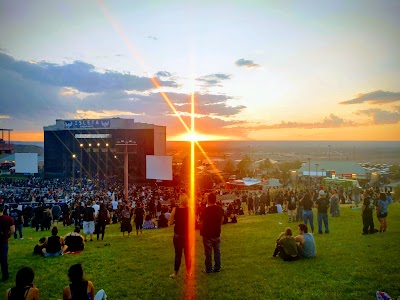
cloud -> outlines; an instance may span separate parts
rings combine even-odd
[[[165,71],[160,71],[156,73],[155,76],[158,77],[170,77],[173,75],[169,72]]]
[[[122,117],[128,117],[142,115],[144,114],[140,114],[134,113],[128,111],[112,110],[109,111],[105,110],[101,110],[97,111],[89,110],[86,111],[82,110],[77,110],[75,115],[74,118],[81,119],[94,119],[101,118]]]
[[[395,102],[400,101],[400,93],[393,92],[387,91],[378,90],[376,91],[364,94],[361,93],[356,96],[356,98],[340,102],[340,104],[357,104],[367,102],[375,104],[383,104]]]
[[[389,124],[395,124],[399,122],[400,122],[400,107],[396,107],[396,111],[390,111],[379,109],[373,108],[364,110],[360,110],[356,113],[362,115],[366,115],[372,118],[372,124],[376,125]]]
[[[97,71],[93,65],[80,61],[76,61],[72,63],[62,65],[43,61],[37,62],[19,61],[4,53],[0,53],[0,68],[17,73],[25,78],[45,84],[58,87],[70,87],[82,92],[91,93],[97,93],[121,90],[135,90],[142,91],[155,88],[149,78],[130,74],[117,72],[108,70],[103,73]],[[158,80],[161,86],[170,87],[178,87],[177,83],[171,80],[167,81]]]
[[[250,68],[261,68],[261,65],[257,64],[252,60],[249,60],[242,58],[235,62],[235,65],[239,67]]]
[[[344,119],[333,114],[330,114],[329,116],[318,122],[288,122],[282,121],[281,123],[270,125],[263,125],[247,127],[245,128],[251,130],[276,129],[280,129],[301,128],[305,129],[328,128],[352,127],[354,127],[362,125],[352,121]]]
[[[211,74],[197,78],[196,79],[197,81],[204,82],[202,83],[206,86],[221,86],[221,83],[222,81],[231,79],[231,75],[226,74],[222,73],[214,73],[216,74]]]
[[[59,65],[44,61],[34,62],[18,61],[7,55],[0,53],[0,119],[0,126],[17,130],[32,130],[41,131],[43,126],[54,124],[55,119],[121,117],[133,118],[137,121],[167,126],[169,132],[181,133],[184,129],[170,107],[159,92],[150,85],[146,86],[134,75],[111,72],[107,78],[112,82],[105,83],[105,73],[96,72],[95,67],[84,62],[77,62],[67,65]],[[196,119],[203,130],[215,131],[215,127],[222,132],[233,130],[226,128],[222,130],[222,126],[237,125],[238,121],[234,120],[237,114],[243,110],[246,106],[231,104],[234,97],[228,95],[203,92],[195,95]],[[184,119],[188,118],[187,124],[190,125],[190,94],[179,93],[177,89],[166,94]],[[226,80],[230,79],[229,75],[217,73],[205,79]],[[165,77],[172,75],[167,71],[159,71],[156,76]],[[146,84],[151,84],[148,78],[142,77]],[[128,84],[130,81],[139,82],[139,84]],[[100,88],[103,83],[106,87]],[[241,128],[236,131],[242,132]]]
[[[157,42],[158,38],[157,37],[150,35],[149,36],[145,37],[149,39],[156,40]]]

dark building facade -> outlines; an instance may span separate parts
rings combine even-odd
[[[80,176],[92,178],[110,176],[123,176],[124,154],[119,149],[118,144],[129,143],[129,175],[141,179],[146,178],[146,155],[166,155],[166,127],[150,124],[134,122],[134,119],[110,118],[112,119],[56,120],[56,124],[44,127],[44,171],[46,176]]]

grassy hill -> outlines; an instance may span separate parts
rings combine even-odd
[[[194,278],[195,282],[194,289],[196,299],[368,299],[375,299],[375,290],[385,291],[393,297],[400,296],[400,265],[398,261],[400,238],[400,203],[389,205],[388,232],[365,236],[361,236],[362,224],[359,210],[353,210],[346,206],[341,206],[341,216],[337,218],[329,218],[331,234],[315,235],[318,258],[293,262],[284,262],[279,259],[271,259],[276,238],[289,225],[297,234],[297,224],[289,224],[287,214],[277,214],[262,216],[240,216],[237,224],[222,225],[222,273],[205,274],[200,271],[204,268],[204,257],[201,238],[196,231],[196,257]],[[106,231],[105,241],[88,242],[85,250],[79,255],[65,255],[61,257],[49,258],[36,257],[32,255],[33,247],[41,236],[49,236],[51,232],[36,232],[30,228],[24,228],[24,240],[11,240],[9,246],[9,265],[11,277],[15,278],[16,271],[23,266],[31,266],[36,271],[35,282],[40,291],[40,299],[49,299],[53,300],[62,298],[62,287],[68,284],[67,270],[71,265],[79,262],[83,264],[87,279],[93,281],[96,290],[103,288],[108,295],[108,299],[185,299],[186,282],[183,259],[181,276],[176,280],[169,279],[168,275],[173,272],[174,250],[172,242],[173,228],[145,231],[142,236],[123,237],[119,230],[119,225],[111,225]],[[0,283],[1,294],[15,283],[13,279],[5,283]],[[60,226],[61,235],[73,230]]]

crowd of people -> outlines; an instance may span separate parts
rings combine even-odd
[[[68,182],[59,179],[47,180],[31,178],[27,181],[0,179],[1,192],[0,197],[0,249],[3,280],[9,279],[7,258],[8,248],[8,237],[23,239],[23,226],[30,226],[39,231],[51,230],[51,236],[41,238],[34,248],[34,253],[45,257],[56,256],[83,251],[87,242],[93,241],[93,235],[97,234],[97,240],[104,240],[106,229],[109,224],[119,224],[122,236],[129,236],[135,225],[136,235],[142,234],[143,230],[161,228],[174,225],[173,245],[175,250],[174,271],[169,278],[178,278],[182,255],[185,255],[186,274],[191,275],[191,250],[193,246],[189,239],[190,215],[194,210],[194,222],[202,237],[205,256],[205,273],[217,273],[221,271],[221,225],[225,223],[236,223],[240,215],[244,214],[246,208],[249,215],[260,215],[281,212],[286,212],[288,216],[288,223],[300,222],[298,226],[299,235],[293,236],[293,230],[288,226],[276,241],[276,247],[272,257],[279,257],[286,261],[293,261],[303,258],[311,258],[316,256],[316,248],[314,238],[314,217],[313,208],[317,210],[318,234],[329,233],[329,210],[331,217],[340,217],[340,204],[344,194],[335,188],[318,187],[311,189],[273,189],[265,191],[245,191],[217,189],[210,191],[196,192],[193,211],[185,190],[146,184],[132,184],[129,188],[129,197],[124,197],[122,186],[115,182],[88,181],[76,187]],[[388,206],[392,201],[390,194],[372,190],[366,190],[359,193],[358,201],[362,203],[361,212],[363,223],[363,234],[387,231]],[[72,266],[69,272],[71,284],[63,290],[63,299],[74,299],[73,294],[86,292],[88,299],[95,299],[93,283],[83,280],[82,266]],[[38,289],[19,277],[18,272],[16,287],[7,291],[7,299],[18,299],[13,296],[23,294],[26,299],[39,299]],[[58,227],[74,225],[75,229],[64,236],[58,236]],[[380,223],[379,229],[374,228],[373,215],[374,210]],[[20,269],[26,278],[32,278],[31,269]]]

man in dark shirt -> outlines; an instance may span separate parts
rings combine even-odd
[[[319,193],[318,200],[317,198],[316,204],[318,208],[318,218],[317,216],[318,224],[318,233],[320,234],[324,233],[322,231],[322,222],[324,222],[325,229],[325,233],[329,233],[328,222],[328,214],[327,212],[329,204],[329,200],[326,196],[326,194],[324,190],[320,190]]]
[[[23,239],[22,230],[24,220],[23,217],[22,211],[21,211],[17,208],[15,208],[11,210],[9,216],[13,218],[16,229],[14,233],[14,239],[17,239],[17,232],[18,230],[19,234],[20,239]]]
[[[216,205],[216,196],[213,192],[208,195],[208,206],[204,210],[201,217],[202,223],[202,232],[204,249],[206,258],[205,261],[205,273],[220,272],[221,268],[221,257],[220,250],[221,236],[220,238],[221,230],[221,225],[224,219],[224,212],[221,207]],[[212,267],[212,252],[214,249],[214,256],[215,264],[213,269]]]
[[[84,237],[86,242],[87,240],[87,235],[90,234],[90,241],[93,241],[92,237],[93,237],[95,218],[95,210],[92,206],[91,208],[91,201],[88,201],[87,200],[85,209],[83,211],[83,223]]]
[[[42,205],[42,203],[38,203],[40,204],[34,208],[34,213],[36,225],[36,231],[40,230],[39,229],[39,224],[42,232],[44,229],[44,223],[43,225],[44,219],[44,209]]]
[[[58,227],[58,222],[61,215],[61,208],[58,203],[55,203],[52,207],[51,211],[52,211],[53,220],[53,224],[54,226],[56,222]]]
[[[361,214],[363,222],[363,233],[361,234],[365,235],[369,233],[371,234],[375,233],[373,217],[374,203],[373,195],[373,191],[368,191],[370,192],[365,192],[364,197],[365,195],[364,200],[362,208],[362,212]]]
[[[8,264],[8,240],[11,235],[14,234],[15,230],[14,222],[12,218],[3,214],[4,209],[4,205],[1,204],[0,207],[0,259],[2,275],[2,281],[5,281],[9,279]]]

